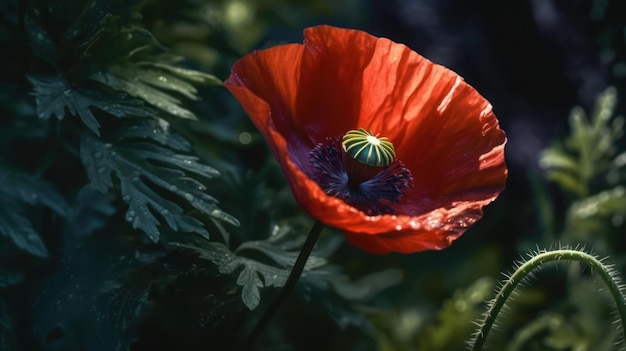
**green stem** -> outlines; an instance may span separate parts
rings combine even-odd
[[[534,256],[523,264],[510,276],[499,290],[495,298],[491,304],[478,332],[473,340],[472,351],[477,351],[482,349],[489,332],[494,323],[497,316],[508,298],[519,283],[533,270],[543,264],[548,262],[566,260],[577,261],[585,264],[591,267],[601,278],[607,286],[616,304],[621,321],[622,328],[622,332],[626,332],[626,300],[620,289],[616,272],[591,255],[580,251],[568,249],[561,249],[552,251],[542,252]]]
[[[254,344],[260,335],[265,329],[272,318],[278,310],[284,303],[296,285],[304,269],[306,263],[325,225],[319,221],[316,221],[311,229],[303,246],[289,275],[279,294],[261,317],[252,331],[247,338],[241,350],[249,351],[253,349]]]

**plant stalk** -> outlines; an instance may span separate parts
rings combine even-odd
[[[263,331],[264,331],[275,314],[285,302],[295,287],[304,269],[306,263],[325,225],[319,221],[316,221],[311,229],[291,271],[286,281],[279,294],[268,308],[263,314],[252,331],[248,336],[241,351],[248,351],[253,350],[254,344]]]
[[[480,327],[473,340],[471,347],[471,351],[477,351],[481,350],[492,327],[498,314],[517,285],[523,280],[535,269],[545,263],[564,260],[577,261],[591,267],[594,272],[598,274],[606,285],[615,302],[618,314],[620,318],[622,332],[626,332],[626,299],[620,287],[617,272],[590,254],[581,251],[569,249],[557,249],[559,250],[540,252],[519,266],[515,272],[505,281],[503,286],[499,290],[494,300],[492,301],[483,321],[481,322]]]

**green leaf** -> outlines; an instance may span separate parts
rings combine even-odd
[[[143,230],[153,242],[157,242],[160,236],[158,215],[173,231],[192,232],[208,237],[208,233],[204,227],[202,222],[188,214],[179,204],[162,196],[163,191],[168,192],[205,215],[237,225],[239,221],[221,210],[217,205],[217,201],[205,192],[206,188],[203,184],[188,175],[193,174],[205,179],[213,178],[219,174],[215,169],[199,163],[197,157],[175,153],[172,149],[166,147],[171,140],[177,140],[163,135],[171,133],[166,129],[166,125],[156,126],[147,122],[152,128],[152,132],[142,136],[152,141],[138,140],[136,130],[131,130],[129,134],[124,133],[127,128],[120,129],[109,138],[110,144],[84,132],[81,136],[81,146],[80,155],[93,186],[104,193],[114,186],[113,177],[118,180],[123,199],[129,206],[126,217],[133,227]],[[174,141],[175,145],[180,146],[178,142]]]
[[[93,71],[90,76],[91,79],[106,85],[117,91],[121,91],[142,99],[153,106],[174,116],[187,119],[197,119],[194,113],[181,106],[182,102],[179,97],[171,94],[183,96],[191,100],[197,100],[197,89],[190,83],[203,84],[222,84],[217,78],[209,74],[176,66],[182,58],[178,56],[170,54],[166,50],[148,30],[137,28],[123,28],[115,31],[109,30],[102,33],[96,42],[89,50],[86,55],[86,63],[94,65],[102,65],[107,68]]]
[[[615,174],[614,163],[617,156],[618,143],[623,134],[623,128],[624,119],[620,117],[613,117],[617,100],[617,94],[615,88],[610,87],[597,97],[595,107],[589,117],[581,107],[573,108],[569,117],[569,121],[571,129],[570,136],[561,143],[556,143],[543,152],[540,159],[540,166],[546,170],[547,176],[558,184],[564,189],[575,194],[580,198],[584,198],[595,190],[591,188],[598,176],[604,176],[609,183],[619,181],[619,175]]]
[[[19,248],[39,257],[46,257],[48,253],[42,239],[36,231],[27,213],[27,205],[34,206],[43,206],[47,207],[60,216],[65,216],[67,212],[67,206],[63,197],[59,194],[54,186],[36,177],[29,174],[0,167],[0,234],[10,239]]]
[[[121,94],[106,94],[92,90],[84,89],[79,90],[71,86],[67,80],[61,76],[53,76],[42,78],[28,77],[34,87],[33,94],[36,98],[38,116],[42,119],[49,119],[54,115],[60,120],[64,118],[67,110],[72,115],[78,115],[86,126],[97,135],[100,135],[99,130],[100,125],[90,108],[95,107],[112,115],[117,117],[132,116],[149,116],[153,114],[152,110],[144,106],[142,101],[134,99],[127,99],[125,95]]]
[[[170,72],[181,78],[200,84],[213,85],[221,85],[222,81],[218,78],[213,75],[205,73],[200,71],[187,69],[175,66],[155,62],[144,63]]]
[[[232,252],[223,244],[215,242],[205,242],[202,247],[180,243],[172,243],[172,245],[181,248],[190,249],[198,253],[201,258],[208,259],[219,267],[219,272],[225,274],[232,274],[239,272],[237,280],[237,284],[242,287],[241,298],[246,307],[251,310],[255,309],[260,304],[260,288],[273,286],[278,287],[283,286],[289,273],[289,269],[280,268],[259,262],[253,259],[237,255]]]
[[[190,111],[180,106],[181,100],[145,82],[146,76],[139,70],[134,68],[124,69],[118,67],[117,69],[113,68],[110,72],[104,72],[100,74],[92,76],[93,79],[116,90],[125,92],[132,96],[140,98],[153,106],[170,114],[182,118],[196,120],[196,116]],[[193,94],[190,90],[188,93]]]

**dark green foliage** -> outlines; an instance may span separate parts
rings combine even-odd
[[[150,116],[153,112],[149,109],[145,108],[140,100],[125,99],[125,95],[118,94],[114,95],[106,95],[96,91],[82,90],[74,90],[63,77],[58,76],[39,79],[30,76],[29,79],[33,85],[37,104],[37,113],[40,118],[45,119],[50,119],[53,115],[60,119],[64,118],[66,109],[71,114],[75,116],[79,116],[84,124],[93,132],[97,135],[100,135],[100,125],[90,108],[95,107],[112,115],[117,117],[130,116]]]
[[[208,232],[204,229],[201,221],[184,213],[183,208],[172,201],[165,199],[151,187],[156,186],[177,196],[203,214],[237,225],[237,220],[221,211],[216,204],[216,200],[204,192],[206,188],[202,183],[187,174],[195,174],[205,179],[213,178],[219,174],[215,169],[198,163],[197,157],[174,153],[177,151],[189,151],[189,145],[182,139],[169,135],[169,125],[164,121],[157,123],[146,121],[146,123],[132,125],[112,132],[109,138],[104,140],[94,137],[87,133],[81,135],[80,155],[93,186],[104,193],[114,186],[114,176],[118,179],[123,201],[129,205],[125,219],[132,224],[133,228],[140,228],[156,243],[159,239],[158,221],[154,212],[158,213],[173,231],[194,232],[208,237]]]
[[[619,229],[626,213],[626,193],[624,187],[626,183],[626,164],[624,160],[626,153],[620,150],[619,143],[623,135],[624,117],[614,115],[617,98],[615,88],[609,88],[598,97],[595,108],[590,118],[586,117],[585,112],[579,107],[573,109],[570,116],[571,135],[562,143],[558,143],[547,149],[543,154],[540,162],[548,178],[555,181],[561,188],[575,197],[567,211],[564,232],[560,240],[572,245],[583,243],[596,243],[595,247],[599,252],[610,253],[596,233],[607,233]]]
[[[59,216],[65,216],[67,211],[65,201],[57,191],[54,186],[37,177],[21,172],[8,169],[6,165],[1,165],[0,170],[0,234],[10,239],[15,246],[35,256],[46,257],[48,252],[40,235],[31,220],[29,214],[37,211],[36,206],[44,206]]]
[[[246,115],[221,84],[235,59],[252,50],[302,40],[302,28],[321,23],[365,29],[420,50],[426,56],[454,66],[491,101],[510,140],[507,152],[515,157],[514,110],[537,111],[540,117],[559,113],[540,111],[542,104],[508,107],[508,98],[524,89],[499,70],[499,57],[513,57],[486,40],[491,23],[502,21],[506,28],[519,26],[465,2],[290,0],[131,0],[8,0],[0,2],[0,180],[0,351],[228,350],[242,340],[285,282],[311,224],[292,197],[281,170]],[[370,255],[345,244],[339,231],[326,228],[293,294],[259,339],[258,350],[456,351],[461,350],[493,286],[498,271],[505,270],[517,250],[559,242],[585,244],[615,262],[622,273],[625,267],[626,163],[623,134],[623,88],[625,60],[624,22],[618,1],[595,0],[571,5],[585,10],[583,22],[591,20],[589,36],[568,32],[557,37],[595,40],[616,81],[600,98],[596,110],[574,109],[570,117],[571,135],[552,145],[540,159],[550,183],[535,174],[533,203],[511,201],[529,167],[515,168],[515,158],[509,158],[511,180],[503,196],[486,210],[485,218],[447,250],[410,255]],[[600,288],[586,270],[567,266],[563,271],[545,270],[531,287],[522,287],[509,312],[498,320],[502,330],[491,337],[491,350],[610,351],[616,336],[610,304],[595,291]],[[540,3],[561,7],[564,1],[527,2],[534,30],[542,29]],[[530,57],[541,57],[540,45],[514,41]],[[590,59],[561,51],[558,62],[579,62]],[[562,92],[549,90],[544,101],[561,100]],[[588,102],[581,96],[581,102],[563,99],[568,108]],[[505,63],[519,71],[519,57]],[[568,73],[568,80],[587,79]],[[414,38],[427,36],[425,45]]]
[[[150,32],[144,29],[132,28],[125,28],[117,31],[104,32],[89,49],[85,54],[85,63],[93,65],[95,69],[88,74],[88,78],[106,85],[115,90],[125,92],[135,97],[141,98],[162,111],[177,117],[191,119],[197,119],[194,113],[180,106],[182,101],[170,92],[174,92],[193,100],[197,98],[197,89],[190,83],[211,84],[220,84],[219,80],[213,76],[205,73],[175,66],[183,58],[167,52],[157,41]]]
[[[612,118],[616,104],[617,93],[614,88],[608,88],[598,99],[594,110],[589,119],[581,107],[577,107],[572,110],[569,121],[572,134],[562,143],[558,143],[544,151],[540,162],[549,178],[559,183],[561,187],[580,197],[587,196],[593,192],[599,177],[604,177],[607,183],[612,184],[620,181],[620,173],[624,173],[622,155],[618,152],[617,143],[623,134],[624,118],[618,117]]]

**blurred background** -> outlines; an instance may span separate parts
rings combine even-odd
[[[237,346],[278,292],[313,221],[296,206],[283,175],[265,143],[234,98],[220,85],[237,59],[255,49],[302,41],[302,29],[322,23],[358,29],[403,43],[434,62],[454,70],[491,102],[508,139],[506,153],[509,176],[506,190],[485,211],[484,218],[446,250],[405,255],[369,255],[346,243],[339,231],[327,228],[298,287],[258,342],[257,350],[463,351],[501,281],[527,253],[566,246],[580,248],[605,258],[622,277],[626,263],[626,147],[623,136],[626,64],[626,3],[620,0],[384,0],[183,0],[119,1],[3,0],[0,33],[4,53],[0,59],[0,283],[0,350],[229,350]],[[621,349],[614,304],[596,274],[583,265],[563,262],[546,266],[518,288],[486,342],[490,350],[600,351]]]

